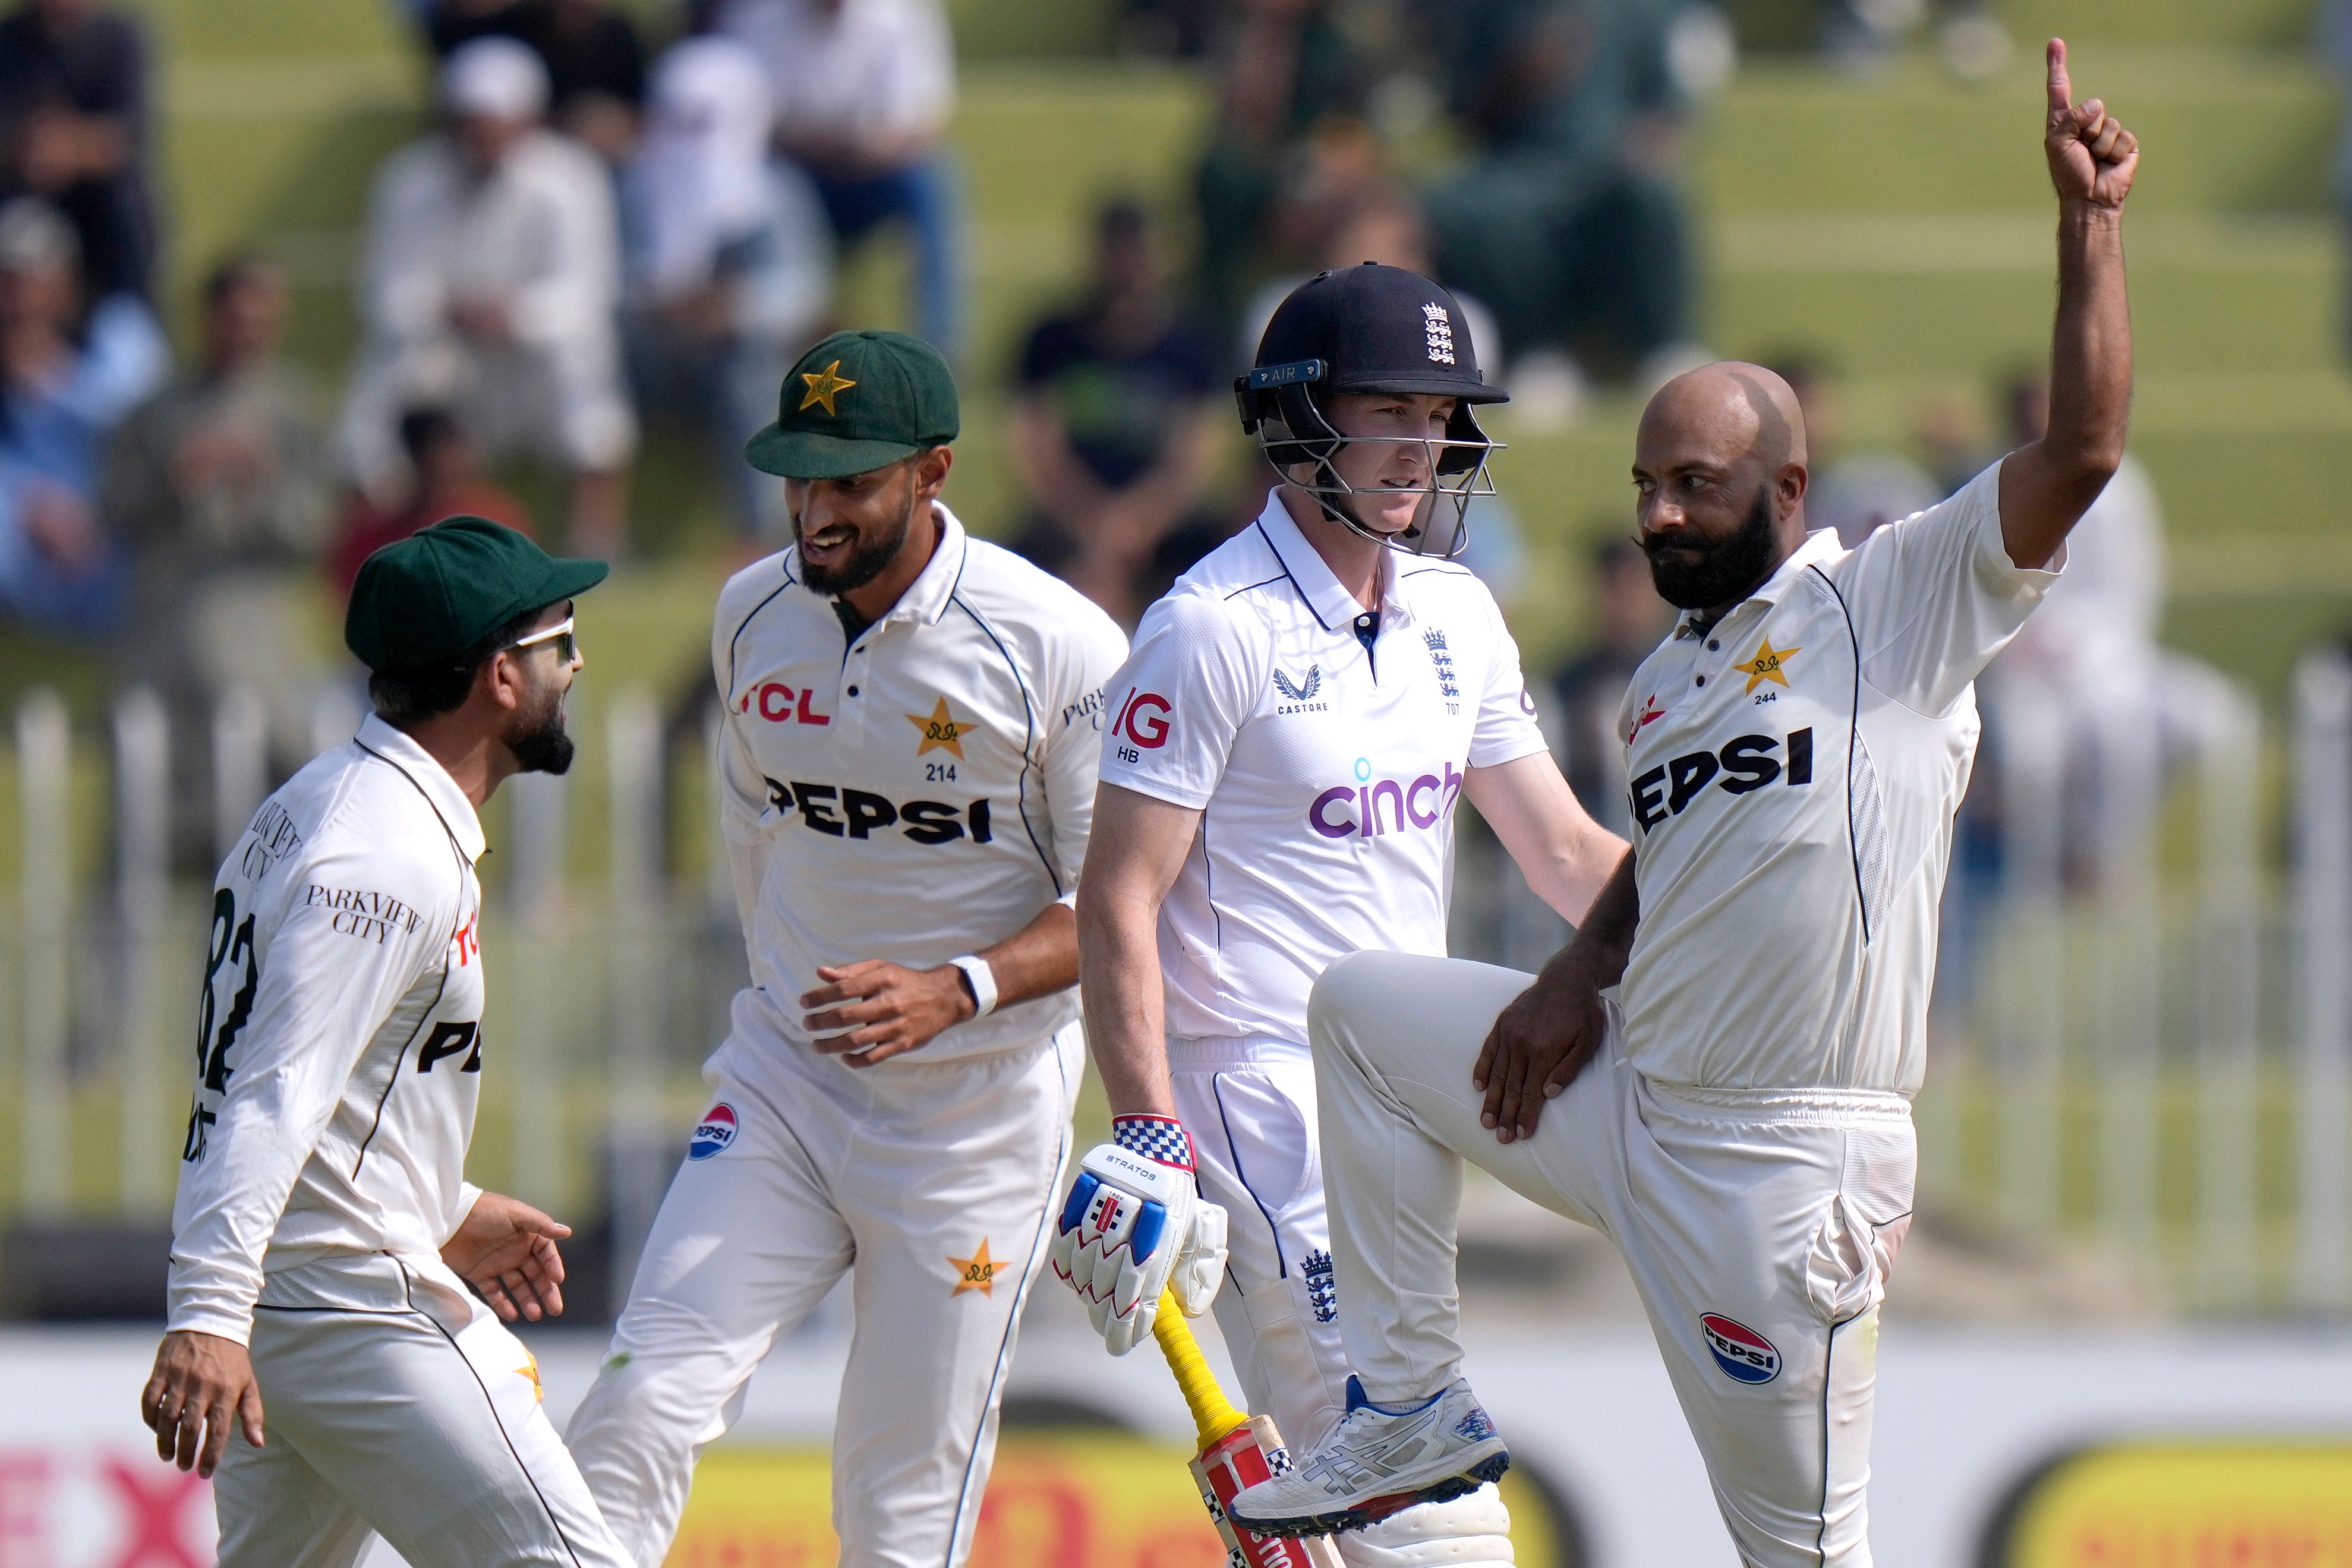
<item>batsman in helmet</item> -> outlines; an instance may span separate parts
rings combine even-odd
[[[1307,1033],[1309,988],[1331,962],[1361,949],[1444,955],[1456,803],[1466,793],[1546,902],[1578,921],[1625,852],[1578,806],[1539,733],[1516,646],[1489,591],[1458,563],[1473,497],[1492,492],[1477,407],[1506,396],[1485,382],[1457,303],[1442,287],[1406,270],[1370,263],[1318,275],[1285,299],[1236,391],[1244,429],[1260,440],[1276,478],[1258,520],[1203,559],[1143,616],[1129,660],[1109,684],[1097,819],[1077,890],[1082,987],[1088,1036],[1115,1116],[1114,1142],[1087,1155],[1059,1218],[1052,1267],[1082,1298],[1115,1354],[1147,1336],[1165,1283],[1186,1312],[1213,1303],[1251,1412],[1270,1416],[1292,1443],[1310,1447],[1364,1396],[1349,1376],[1339,1326],[1349,1305],[1335,1283],[1317,1140],[1318,1098]],[[1401,1495],[1339,1545],[1350,1568],[1509,1563],[1508,1516],[1492,1485],[1434,1500]]]

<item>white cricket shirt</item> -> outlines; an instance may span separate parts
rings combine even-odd
[[[438,763],[404,734],[371,715],[352,742],[320,755],[265,802],[218,873],[198,1018],[200,1052],[173,1213],[168,1325],[246,1342],[265,1272],[342,1254],[400,1253],[441,1272],[437,1253],[479,1195],[463,1181],[483,1061],[478,861],[485,841],[471,803]]]
[[[1105,682],[1126,653],[1125,637],[1107,615],[1074,590],[999,547],[970,538],[945,507],[936,508],[943,536],[931,559],[886,617],[849,637],[831,599],[803,586],[794,549],[750,566],[722,590],[714,626],[713,665],[725,709],[719,757],[723,818],[753,982],[736,1000],[733,1035],[711,1067],[750,1071],[767,1046],[808,1051],[799,997],[818,987],[817,967],[878,958],[926,968],[1010,938],[1054,901],[1071,902],[1093,810]],[[1073,988],[954,1026],[899,1061],[915,1064],[1038,1045],[1079,1015]]]
[[[1939,506],[1878,529],[1848,552],[1831,530],[1816,530],[1767,583],[1702,635],[1685,620],[1637,671],[1622,710],[1641,906],[1635,942],[1621,990],[1629,1061],[1642,1072],[1667,1083],[1717,1090],[1851,1089],[1915,1093],[1923,1079],[1927,1015],[1953,817],[1967,789],[1979,729],[1973,678],[2019,628],[2057,573],[2016,568],[2001,542],[1998,464]]]
[[[1357,635],[1363,610],[1297,528],[1276,493],[1256,522],[1204,559],[1144,614],[1130,659],[1109,685],[1111,729],[1103,736],[1102,779],[1202,813],[1195,838],[1160,912],[1158,940],[1173,1057],[1193,1038],[1306,1045],[1307,1000],[1313,983],[1336,958],[1366,948],[1444,956],[1451,884],[1454,813],[1465,768],[1498,765],[1545,749],[1513,640],[1488,590],[1461,566],[1383,551],[1383,591],[1370,649]]]

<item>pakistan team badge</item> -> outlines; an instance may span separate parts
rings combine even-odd
[[[1758,652],[1748,662],[1732,666],[1735,671],[1749,675],[1745,691],[1752,695],[1759,683],[1769,680],[1787,688],[1788,684],[1783,672],[1787,662],[1803,650],[1797,648],[1776,650],[1766,636]]]
[[[835,400],[840,392],[860,384],[838,375],[841,361],[837,359],[819,371],[801,373],[807,389],[799,408],[803,411],[820,406],[826,416],[837,416]]]
[[[936,749],[946,749],[961,761],[965,758],[961,746],[963,738],[979,729],[974,721],[954,719],[942,695],[936,700],[934,710],[928,716],[908,714],[905,716],[921,736],[917,753],[919,758]]]
[[[956,1271],[957,1281],[950,1293],[952,1297],[975,1289],[984,1295],[992,1297],[992,1282],[997,1263],[990,1258],[988,1241],[983,1238],[973,1255],[968,1259],[960,1260],[950,1257],[948,1260]]]

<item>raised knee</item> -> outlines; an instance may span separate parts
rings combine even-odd
[[[1360,951],[1345,956],[1328,967],[1311,988],[1307,1010],[1309,1040],[1319,1050],[1339,1038],[1368,1001],[1386,973],[1386,966],[1395,956]]]

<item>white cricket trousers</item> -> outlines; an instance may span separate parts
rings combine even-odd
[[[1628,1066],[1613,1003],[1605,1047],[1558,1098],[1544,1104],[1534,1136],[1503,1145],[1483,1126],[1470,1071],[1496,1017],[1533,977],[1480,964],[1381,953],[1351,955],[1325,972],[1308,1012],[1322,1109],[1323,1145],[1348,1355],[1375,1401],[1419,1398],[1462,1375],[1454,1260],[1463,1158],[1469,1158],[1530,1199],[1610,1235],[1626,1260],[1741,1561],[1750,1568],[1867,1568],[1866,1491],[1879,1301],[1911,1210],[1917,1153],[1907,1102],[1898,1094],[1833,1091],[1728,1093],[1664,1088]]]
[[[1225,1281],[1213,1305],[1248,1410],[1271,1416],[1294,1454],[1311,1449],[1344,1414],[1349,1364],[1339,1326],[1347,1298],[1334,1279],[1317,1122],[1316,1066],[1303,1048],[1280,1042],[1185,1039],[1171,1044],[1171,1085],[1178,1113],[1193,1140],[1200,1190],[1228,1211],[1229,1254]],[[1499,1568],[1513,1562],[1507,1511],[1489,1485],[1463,1499],[1408,1510],[1368,1530],[1340,1534],[1335,1543],[1349,1568]]]
[[[714,1071],[717,1102],[702,1125],[736,1128],[722,1141],[698,1134],[656,1218],[602,1372],[569,1425],[568,1439],[594,1497],[632,1562],[658,1568],[676,1533],[699,1450],[732,1426],[750,1377],[779,1335],[800,1325],[846,1270],[854,1275],[855,1331],[834,1423],[832,1508],[842,1568],[954,1568],[970,1551],[995,1445],[999,1406],[1023,1306],[1042,1263],[1068,1152],[1069,1124],[1085,1050],[1076,1023],[1028,1051],[927,1063],[919,1051],[865,1071],[772,1040],[761,1047],[762,1080]]]
[[[265,1445],[257,1450],[234,1434],[214,1478],[221,1568],[353,1568],[379,1533],[415,1568],[628,1568],[542,1407],[536,1363],[520,1341],[438,1263],[377,1254],[314,1263],[268,1276],[256,1313],[248,1349],[264,1405]]]

